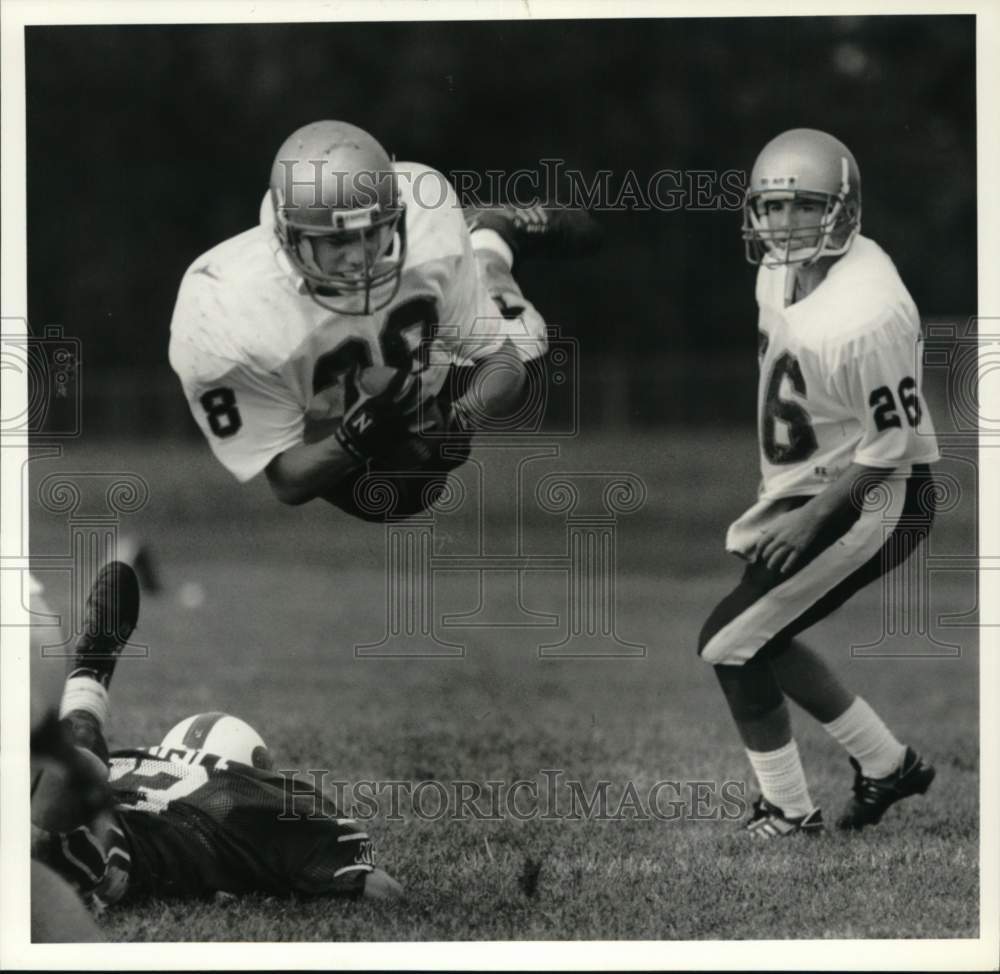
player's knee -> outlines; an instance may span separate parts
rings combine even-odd
[[[720,662],[715,658],[719,653],[717,636],[724,630],[731,620],[729,615],[720,604],[709,616],[703,625],[699,634],[697,645],[697,654],[706,662],[711,663]]]
[[[713,617],[710,616],[702,626],[697,642],[697,652],[698,656],[704,658],[704,650],[719,628],[715,623]]]
[[[703,661],[712,665],[741,665],[754,658],[766,641],[766,636],[755,632],[751,626],[745,625],[739,621],[740,613],[735,613],[723,602],[710,616],[702,628],[698,641],[698,654]]]

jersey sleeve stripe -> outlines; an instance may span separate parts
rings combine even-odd
[[[70,846],[66,833],[60,836],[60,845],[64,856],[68,862],[76,868],[92,882],[96,884],[100,882],[102,876],[94,873],[92,869],[70,850]],[[102,858],[102,866],[105,865]]]
[[[354,865],[343,867],[335,871],[333,875],[336,878],[347,873],[357,871],[372,871],[373,867],[366,864],[358,864]]]

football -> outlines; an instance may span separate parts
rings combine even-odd
[[[400,371],[392,366],[376,365],[363,368],[354,381],[355,389],[350,389],[350,383],[336,382],[316,395],[310,412],[331,411],[336,415],[318,417],[307,412],[304,433],[304,442],[313,443],[332,435],[340,424],[340,413],[350,408],[359,392],[367,396],[377,396],[384,392]],[[418,428],[426,429],[441,421],[441,412],[433,397],[428,395],[421,389],[418,395],[420,402],[406,428],[415,433]]]
[[[357,378],[357,386],[359,390],[369,395],[376,396],[385,391],[397,376],[400,370],[394,367],[383,365],[375,365],[363,368]]]
[[[447,490],[447,472],[456,466],[455,460],[443,461],[440,457],[440,437],[423,435],[444,427],[443,410],[435,397],[421,392],[418,407],[408,419],[399,441],[399,448],[390,456],[374,461],[348,477],[323,497],[330,503],[354,517],[371,522],[383,522],[407,518],[428,509]],[[356,378],[357,390],[369,396],[376,396],[384,392],[397,377],[398,370],[390,366],[378,365],[365,368]],[[311,442],[334,433],[340,418],[310,422],[307,426],[306,441]]]

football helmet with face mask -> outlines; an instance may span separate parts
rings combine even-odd
[[[396,176],[389,155],[371,135],[356,126],[340,121],[317,121],[297,130],[279,148],[272,168],[270,188],[276,234],[287,257],[304,280],[309,293],[319,304],[344,314],[367,315],[387,306],[398,292],[405,255],[405,205],[400,201]]]
[[[861,226],[861,185],[858,165],[849,149],[837,139],[822,131],[802,128],[787,131],[772,139],[759,154],[753,168],[744,201],[743,235],[748,262],[772,267],[794,264],[807,265],[823,257],[838,257],[848,251]],[[790,215],[796,204],[812,203],[818,216],[817,222],[793,220]],[[780,226],[769,215],[769,203],[786,203],[786,216]]]

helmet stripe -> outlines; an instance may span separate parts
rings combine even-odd
[[[220,712],[211,712],[196,716],[182,739],[182,746],[195,749],[201,748],[210,732],[217,722],[226,715]]]

